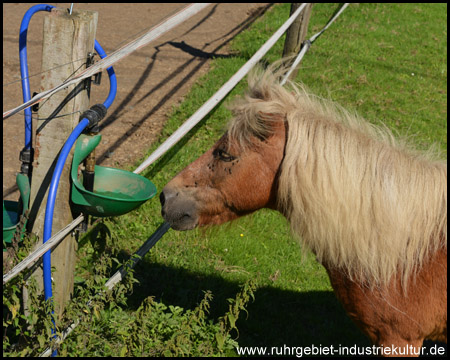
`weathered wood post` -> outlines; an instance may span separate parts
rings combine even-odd
[[[39,239],[38,245],[42,244],[45,212],[48,190],[59,153],[68,137],[79,121],[80,114],[89,107],[89,95],[85,81],[75,85],[70,86],[54,95],[40,105],[36,129],[35,146],[31,190],[31,201],[30,222],[31,232],[37,235]],[[58,85],[74,74],[86,68],[86,60],[89,53],[94,51],[94,45],[98,16],[98,12],[86,11],[74,11],[70,16],[67,9],[54,9],[46,15],[44,21],[42,61],[42,70],[40,92]],[[65,304],[70,298],[73,291],[73,284],[77,244],[75,238],[70,234],[52,251],[51,264],[56,270],[52,273],[53,281],[53,294],[56,306],[55,313],[61,315]],[[55,205],[52,231],[53,235],[73,220],[69,202],[70,196],[70,168],[73,153],[68,158],[60,179]],[[42,266],[33,274],[43,290]]]
[[[294,55],[299,53],[302,43],[306,38],[307,31],[312,8],[312,4],[310,2],[305,8],[297,18],[292,24],[287,31],[286,36],[283,53],[283,57]],[[303,4],[301,3],[292,3],[291,5],[290,16]],[[289,77],[292,81],[296,78],[298,72],[298,68],[294,69]]]

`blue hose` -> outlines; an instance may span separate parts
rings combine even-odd
[[[52,178],[49,190],[46,208],[44,224],[43,243],[50,239],[52,231],[52,223],[56,196],[60,178],[64,165],[72,147],[79,136],[89,124],[89,120],[84,118],[75,128],[65,143],[60,153]],[[26,45],[28,26],[33,14],[40,11],[50,11],[55,6],[43,4],[39,4],[30,8],[25,14],[21,24],[19,41],[20,61],[23,95],[24,102],[30,101],[31,97],[30,92]],[[43,266],[44,288],[45,300],[51,299],[52,295],[51,272],[51,251],[49,250],[43,256]],[[117,80],[112,66],[107,69],[110,82],[110,88],[109,95],[103,104],[108,109],[113,102],[117,91]],[[25,148],[31,148],[32,131],[31,108],[25,109]],[[95,39],[95,49],[102,59],[107,56],[99,43]],[[52,335],[55,335],[55,328],[52,328]],[[54,351],[52,356],[57,355]],[[52,320],[55,326],[54,320]]]
[[[43,244],[51,238],[54,208],[58,186],[62,171],[67,158],[74,143],[85,128],[89,125],[89,121],[85,117],[75,128],[65,143],[61,151],[56,165],[53,174],[49,189],[44,222]],[[43,259],[44,292],[46,300],[52,297],[51,272],[51,251],[49,250],[44,254]],[[103,105],[107,108],[113,103],[117,90],[117,81],[113,67],[107,68],[110,82],[110,89],[109,94]],[[102,59],[107,56],[99,44],[95,39],[95,49]]]
[[[31,19],[34,14],[40,11],[50,11],[55,6],[44,4],[39,4],[31,7],[25,14],[21,22],[19,40],[19,52],[23,99],[24,103],[29,101],[31,98],[31,94],[29,80],[29,76],[27,58],[27,37],[28,27]],[[31,147],[32,139],[32,111],[30,107],[24,110],[25,122],[25,148],[28,149]],[[115,97],[117,90],[117,83],[115,73],[112,66],[107,69],[110,80],[110,90],[108,98],[105,100],[104,104],[108,109]],[[99,43],[95,39],[95,49],[102,59],[107,56]]]
[[[71,149],[79,136],[89,124],[89,120],[84,117],[72,132],[62,148],[55,167],[50,185],[48,195],[44,222],[43,243],[47,242],[51,238],[54,208],[60,178],[67,158]],[[51,262],[51,249],[43,255],[43,267],[44,289],[45,300],[52,299]],[[110,82],[110,89],[109,94],[103,105],[107,108],[113,103],[117,90],[117,80],[113,68],[109,67],[107,70]],[[99,44],[95,39],[95,49],[102,59],[107,56]],[[52,335],[56,334],[56,329],[52,327]],[[56,351],[51,355],[56,357]],[[53,324],[55,325],[53,318],[52,320]],[[52,309],[52,315],[54,313]]]
[[[43,4],[39,4],[31,7],[25,14],[22,20],[20,28],[19,43],[20,68],[21,74],[23,99],[24,103],[31,99],[30,91],[28,67],[27,62],[27,50],[26,46],[27,42],[27,33],[30,20],[35,13],[41,11],[50,11],[55,6]],[[31,108],[27,108],[24,110],[25,118],[25,149],[30,149],[32,140],[32,112]]]
[[[75,128],[65,143],[61,151],[54,171],[49,190],[46,208],[43,235],[44,243],[51,237],[52,229],[52,223],[56,196],[60,178],[65,162],[73,145],[81,133],[89,124],[89,119],[84,118]],[[44,288],[45,300],[51,299],[52,295],[51,272],[51,249],[43,255],[43,268]]]
[[[104,102],[103,105],[108,109],[113,102],[115,98],[117,91],[117,81],[115,73],[113,68],[112,66],[106,69],[109,77],[110,85],[110,89],[109,94],[107,98]],[[94,45],[95,50],[99,55],[102,59],[106,57],[107,57],[107,55],[103,49],[97,41],[96,39],[95,41],[95,47]]]

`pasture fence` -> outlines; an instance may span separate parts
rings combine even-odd
[[[30,194],[30,213],[28,224],[31,232],[37,235],[39,239],[44,239],[46,208],[45,204],[48,202],[51,176],[55,164],[54,162],[65,142],[79,122],[79,113],[83,113],[89,106],[90,101],[86,82],[75,85],[71,85],[56,93],[45,102],[40,104],[38,111],[39,118],[36,122],[36,139],[34,149],[33,167]],[[98,16],[97,12],[87,11],[75,12],[72,16],[68,16],[66,9],[52,8],[50,12],[45,12],[42,48],[42,70],[51,67],[57,64],[70,62],[93,52],[96,34]],[[55,307],[55,312],[63,312],[64,304],[69,301],[72,293],[76,261],[75,251],[77,242],[75,236],[69,234],[61,244],[52,251],[53,280]],[[73,220],[70,202],[70,167],[65,165],[60,180],[53,213],[52,228],[57,232]],[[44,89],[56,86],[69,77],[77,73],[73,65],[69,64],[41,76],[40,87]],[[41,268],[35,268],[33,275],[36,279],[42,279],[43,274]],[[56,117],[57,113],[73,113],[62,117]],[[28,291],[24,289],[24,301],[26,304]],[[44,260],[50,256],[50,252],[44,256]],[[83,69],[77,69],[79,73]]]
[[[303,6],[296,11],[280,28],[235,75],[225,84],[195,113],[184,123],[139,166],[134,171],[134,173],[140,173],[144,170],[159,158],[181,139],[182,137],[217,105],[229,92],[267,52],[275,43],[292,23],[305,7]],[[5,284],[22,271],[32,266],[46,250],[56,247],[63,239],[65,235],[69,234],[80,223],[84,220],[84,215],[81,214],[68,225],[59,232],[53,236],[44,244],[39,247],[7,273],[3,275],[3,284]],[[156,30],[159,26],[155,26],[151,31]],[[96,74],[89,72],[90,76]],[[97,64],[106,59],[104,59],[97,62]],[[7,117],[11,116],[8,111]],[[27,103],[20,105],[24,107]],[[165,25],[164,21],[161,25]],[[61,86],[55,87],[60,88]],[[40,93],[45,94],[46,92]]]
[[[97,73],[105,70],[120,60],[142,47],[155,40],[164,34],[210,5],[209,3],[194,3],[186,7],[157,25],[141,36],[118,49],[112,53],[106,58],[99,61],[77,74],[69,78],[60,84],[52,88],[37,94],[29,101],[13,109],[7,111],[3,113],[3,120],[43,100],[60,91],[70,85],[78,83],[84,79],[90,78]]]
[[[298,54],[306,37],[311,13],[313,4],[312,3],[307,5],[305,9],[294,22],[291,26],[287,31],[283,51],[282,58],[290,59],[293,55]],[[293,14],[297,8],[302,4],[299,3],[292,3],[291,6],[290,14]],[[291,73],[290,77],[294,80],[298,72],[298,67]]]
[[[310,48],[313,42],[317,40],[317,38],[325,32],[329,27],[342,13],[347,7],[350,3],[344,3],[341,7],[331,18],[322,30],[315,34],[310,38],[302,43],[302,46],[300,51],[282,80],[280,85],[284,85],[289,78],[292,77],[300,62],[306,53]]]
[[[287,20],[241,68],[208,100],[143,162],[133,172],[139,174],[163,155],[172,147],[213,109],[246,75],[254,65],[258,63],[262,58],[280,38],[304,10],[308,3],[302,3],[291,15]],[[81,72],[49,90],[37,94],[29,101],[2,114],[4,119],[47,98],[70,85],[78,83],[84,79],[88,78],[109,67],[116,62],[167,32],[202,10],[210,4],[193,4],[188,6],[154,27],[150,31],[118,49],[106,58],[99,61]],[[56,246],[86,218],[82,213],[68,225],[50,238],[46,243],[41,245],[7,273],[3,275],[3,284],[7,283],[23,270],[33,267],[43,254]],[[133,259],[131,267],[135,266],[138,262],[170,228],[167,223],[163,223],[158,228],[145,242],[136,253],[132,255]],[[299,63],[313,42],[329,27],[348,5],[346,2],[322,30],[304,43],[301,50],[283,81],[284,82]],[[126,275],[126,270],[122,267],[105,284],[106,289],[110,289]],[[56,343],[62,342],[79,323],[76,321],[61,332],[62,336],[56,339]],[[48,356],[52,353],[50,347],[40,356]]]

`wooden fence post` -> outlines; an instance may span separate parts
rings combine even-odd
[[[310,2],[305,8],[302,12],[292,24],[287,31],[286,36],[283,53],[283,57],[289,56],[297,54],[300,50],[302,42],[305,40],[312,8],[312,4]],[[290,16],[303,4],[301,3],[292,3],[291,5]],[[296,78],[298,72],[298,68],[294,69],[289,77],[292,81]]]
[[[37,246],[42,243],[45,212],[48,190],[59,153],[63,145],[78,122],[81,113],[89,107],[89,95],[86,83],[82,81],[77,86],[73,85],[57,93],[39,105],[39,109],[36,130],[34,157],[31,190],[31,207],[29,225],[31,232],[37,235],[39,240]],[[72,75],[86,68],[86,60],[89,53],[94,51],[94,45],[98,16],[98,12],[86,11],[75,11],[69,16],[67,9],[54,9],[46,15],[44,21],[42,61],[42,70],[40,92],[58,85]],[[53,280],[52,285],[55,304],[55,314],[61,314],[66,303],[72,296],[77,244],[75,237],[69,234],[52,252],[51,265],[56,268],[52,274]],[[53,235],[73,220],[69,202],[70,196],[70,168],[73,154],[71,153],[66,162],[59,184],[55,205],[52,231]],[[33,274],[42,288],[42,266]],[[27,293],[25,289],[24,301],[26,307]]]

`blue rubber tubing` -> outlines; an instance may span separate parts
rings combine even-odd
[[[50,11],[55,6],[43,4],[39,4],[31,7],[25,14],[21,22],[19,40],[19,49],[20,65],[23,99],[24,103],[30,100],[31,98],[27,60],[27,33],[30,20],[35,13],[41,11]],[[25,148],[30,150],[32,141],[32,112],[31,108],[27,108],[24,110],[25,122]]]
[[[51,237],[54,208],[60,177],[67,158],[73,145],[81,133],[89,124],[89,119],[84,118],[75,128],[65,143],[61,151],[56,165],[53,174],[49,190],[47,203],[46,206],[43,237],[44,244]],[[47,300],[52,297],[51,270],[51,249],[43,255],[43,269],[44,285],[45,299]]]
[[[107,108],[109,108],[113,102],[115,98],[117,91],[117,81],[115,73],[113,68],[112,66],[106,69],[109,77],[110,87],[109,93],[107,98],[104,102],[103,105]],[[97,41],[98,40],[95,40],[95,44],[94,46],[95,50],[99,55],[101,59],[102,59],[108,56],[107,55],[103,49]]]
[[[43,244],[51,238],[54,208],[58,186],[62,171],[67,158],[74,143],[85,128],[89,125],[89,121],[85,117],[75,128],[65,143],[61,151],[56,165],[53,174],[49,189],[46,208],[44,223]],[[46,300],[52,297],[51,274],[51,251],[49,250],[44,254],[43,259],[44,287],[45,298]],[[111,67],[107,68],[110,82],[110,89],[109,94],[103,105],[107,108],[113,103],[117,90],[117,80],[113,68]],[[95,39],[95,49],[102,58],[106,57],[106,54],[101,47],[99,43]]]
[[[75,128],[65,143],[60,153],[53,175],[49,190],[44,223],[43,241],[44,243],[51,237],[52,229],[52,223],[56,196],[60,178],[65,162],[73,145],[81,133],[89,124],[89,119],[84,118]],[[52,298],[51,259],[51,249],[43,255],[43,269],[44,291],[45,299],[46,301]],[[51,331],[52,336],[54,337],[56,332],[56,325],[53,317],[54,313],[53,309],[51,313],[52,317],[52,321],[54,326]],[[52,354],[52,357],[57,355],[56,349]]]
[[[54,6],[46,4],[39,4],[31,7],[25,14],[21,22],[19,40],[19,52],[23,99],[24,103],[29,101],[31,98],[27,57],[27,37],[28,27],[32,16],[39,11],[50,11]],[[25,124],[25,148],[28,149],[31,147],[32,139],[32,111],[30,107],[24,110]],[[107,70],[110,80],[110,90],[108,98],[105,100],[104,104],[108,109],[115,97],[117,90],[117,82],[113,67],[111,65]],[[99,43],[95,39],[95,50],[102,59],[107,56]]]
[[[54,209],[59,181],[67,158],[71,149],[81,133],[89,124],[89,120],[84,118],[75,128],[65,143],[58,158],[52,178],[48,195],[44,223],[43,244],[51,238]],[[43,255],[43,268],[44,292],[45,300],[52,299],[51,262],[51,249]],[[107,70],[109,76],[110,86],[110,90],[107,98],[103,104],[108,109],[114,100],[117,92],[117,79],[113,67],[109,67]],[[95,39],[95,49],[102,59],[107,56],[99,43]],[[52,327],[52,335],[56,334],[56,329]],[[57,354],[55,350],[51,356],[56,356]],[[54,320],[52,316],[52,321],[55,327],[56,327]],[[54,314],[52,310],[52,315]]]
[[[90,123],[85,117],[75,128],[65,143],[60,153],[51,181],[46,207],[44,223],[43,244],[50,239],[52,231],[52,223],[56,196],[60,178],[64,165],[72,147],[79,136]],[[20,64],[23,98],[25,103],[31,99],[28,68],[27,61],[27,51],[26,47],[28,26],[32,16],[37,12],[42,11],[50,11],[55,6],[43,4],[39,4],[31,7],[25,14],[21,23],[19,41]],[[52,298],[51,269],[51,249],[43,255],[43,267],[44,289],[45,300]],[[117,90],[117,80],[112,66],[107,69],[110,82],[110,89],[109,94],[104,104],[107,109],[113,103]],[[32,132],[32,113],[30,107],[25,110],[25,148],[31,148]],[[99,43],[95,39],[95,51],[103,58],[107,56]],[[52,328],[52,335],[56,333],[56,328]],[[52,321],[55,327],[54,319],[52,315]],[[51,354],[56,357],[56,351]]]

